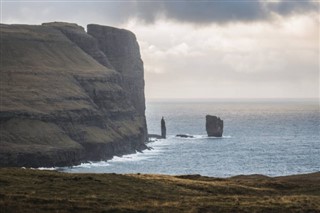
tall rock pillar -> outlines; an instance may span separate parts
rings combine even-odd
[[[166,126],[164,118],[162,116],[161,123],[161,136],[162,138],[166,138]]]

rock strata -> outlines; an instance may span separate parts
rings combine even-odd
[[[143,67],[139,52],[138,45],[131,46],[132,52],[138,55],[132,58],[120,57],[116,51],[117,47],[122,50],[126,38],[131,40],[133,33],[120,30],[124,36],[123,43],[107,44],[102,47],[96,38],[86,33],[83,28],[75,24],[54,22],[41,25],[0,25],[1,37],[1,82],[0,123],[1,127],[0,156],[0,166],[24,166],[29,167],[66,166],[78,164],[82,162],[109,159],[116,155],[121,155],[135,152],[146,148],[145,142],[147,133],[144,110],[145,104],[144,100]],[[114,61],[125,64],[141,64],[133,69],[129,69],[124,73],[112,64],[110,58]],[[135,85],[133,92],[131,87],[125,86],[126,76],[132,76],[131,85]],[[103,48],[107,48],[108,44],[113,51],[108,52],[108,56],[104,53]],[[111,39],[105,36],[104,40]]]
[[[216,137],[222,137],[223,131],[223,119],[222,121],[219,117],[210,115],[206,115],[206,128],[207,134],[210,138],[211,136]]]

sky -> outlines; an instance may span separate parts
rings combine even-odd
[[[319,98],[320,46],[319,38],[320,24],[320,2],[312,0],[263,0],[176,0],[172,1],[150,0],[123,1],[105,0],[92,1],[58,0],[42,1],[38,0],[26,1],[1,0],[1,23],[10,24],[40,24],[44,22],[60,21],[76,23],[84,27],[88,24],[94,23],[128,29],[135,33],[139,43],[145,70],[145,91],[147,99],[181,99],[270,98]]]

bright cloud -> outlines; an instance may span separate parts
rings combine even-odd
[[[200,27],[167,20],[161,20],[151,25],[142,25],[135,21],[130,22],[122,27],[128,28],[136,33],[139,39],[146,72],[146,87],[147,97],[154,98],[243,98],[272,98],[283,97],[296,98],[319,97],[319,19],[314,15],[309,16],[296,16],[287,18],[279,17],[273,22],[238,23],[221,26],[213,24]]]

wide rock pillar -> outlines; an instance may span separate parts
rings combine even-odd
[[[210,136],[217,137],[222,137],[223,131],[223,119],[222,121],[219,117],[210,115],[206,115],[206,128],[207,134],[210,138]]]

